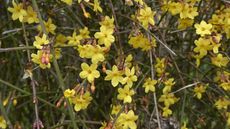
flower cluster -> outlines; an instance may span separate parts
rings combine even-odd
[[[106,15],[104,19],[101,23],[100,21],[101,28],[100,26],[100,32],[96,32],[94,36],[97,40],[98,38],[98,43],[101,45],[103,45],[108,48],[110,48],[111,44],[115,41],[115,39],[113,35],[114,31],[114,19],[107,16]]]
[[[78,111],[86,109],[90,103],[92,99],[92,97],[91,97],[89,92],[87,91],[84,93],[83,89],[81,89],[81,92],[76,92],[75,89],[69,90],[71,89],[66,89],[68,90],[65,90],[64,94],[65,98],[67,98],[73,105],[74,103],[74,107],[75,111],[77,111],[78,113]]]
[[[197,15],[198,16],[196,1],[197,2],[201,1],[199,0],[195,0],[186,2],[180,1],[176,2],[168,1],[164,0],[164,2],[162,8],[165,11],[169,11],[173,16],[178,15],[179,15],[180,18],[179,19],[178,29],[185,29],[193,25],[194,19]]]
[[[195,40],[195,43],[196,47],[194,48],[194,52],[197,54],[193,57],[196,58],[196,63],[198,67],[200,64],[200,59],[204,58],[208,53],[209,52],[210,52],[212,56],[211,59],[212,64],[218,67],[226,67],[229,61],[229,59],[219,52],[219,48],[220,48],[222,44],[221,43],[222,36],[220,32],[219,34],[218,28],[219,28],[219,24],[221,25],[220,21],[224,22],[226,22],[225,20],[226,15],[223,15],[222,19],[218,19],[218,22],[216,18],[219,17],[215,14],[213,14],[212,19],[209,20],[210,23],[206,23],[206,22],[202,20],[200,23],[201,24],[195,24],[194,26],[196,29],[196,34],[200,35],[201,37],[197,40]],[[225,27],[229,28],[229,24],[225,23],[224,26]],[[228,31],[224,31],[226,34],[228,39]],[[225,10],[223,11],[229,12],[229,10]],[[226,18],[226,19],[230,19],[228,18]],[[225,28],[224,30],[226,30]],[[218,26],[217,25],[218,23]]]
[[[199,125],[193,128],[203,127],[202,124],[207,125],[204,121],[210,119],[204,119],[201,117],[189,113],[204,103],[216,108],[221,115],[213,115],[214,117],[221,116],[226,120],[226,125],[230,127],[230,114],[229,110],[230,102],[229,95],[230,87],[229,58],[230,24],[230,9],[225,1],[210,2],[207,0],[164,0],[156,2],[150,2],[146,0],[105,1],[99,0],[62,0],[46,3],[53,3],[48,5],[44,2],[37,3],[40,9],[33,8],[32,3],[25,1],[21,2],[12,0],[12,6],[7,9],[12,14],[11,16],[14,21],[18,20],[23,27],[18,29],[16,34],[21,34],[21,29],[25,41],[28,57],[37,67],[31,64],[31,69],[41,68],[51,71],[52,76],[47,76],[47,80],[49,84],[49,88],[53,88],[50,84],[57,84],[53,80],[57,77],[67,85],[71,85],[75,81],[82,82],[72,89],[61,88],[66,90],[62,91],[64,95],[61,99],[66,107],[66,100],[68,100],[76,112],[90,108],[89,104],[99,106],[98,110],[109,121],[103,123],[101,129],[107,129],[111,128],[120,129],[153,128],[161,128],[159,127],[145,127],[145,119],[150,116],[142,114],[146,113],[150,114],[153,108],[157,109],[154,115],[159,116],[158,121],[163,124],[163,119],[169,119],[170,122],[172,114],[176,118],[180,118],[181,125],[180,129],[187,129],[190,125],[189,121],[193,121],[193,117],[202,119]],[[6,120],[0,115],[0,128],[6,128]],[[83,112],[86,113],[78,116],[85,119],[94,116],[87,112]],[[4,106],[9,104],[10,96],[3,101]],[[201,103],[188,103],[187,99],[203,102]],[[178,115],[176,106],[180,106],[181,111]],[[3,34],[11,33],[16,30],[4,31]],[[212,112],[214,110],[206,110],[204,114]],[[102,117],[96,116],[91,120],[96,120]],[[55,64],[54,71],[51,67],[52,62]],[[4,59],[0,59],[0,64],[4,64]],[[81,117],[85,114],[90,115],[86,117]],[[64,73],[61,75],[57,72],[59,71]],[[45,82],[43,78],[38,81]],[[184,95],[179,94],[184,90]],[[180,103],[176,103],[180,100],[184,101]],[[17,54],[18,57],[24,54]],[[90,96],[94,94],[96,98]],[[186,119],[191,116],[191,120]],[[152,123],[152,114],[150,120]],[[19,87],[19,91],[23,91]],[[141,115],[143,119],[139,119]],[[5,37],[2,38],[5,42]],[[57,63],[60,68],[57,68]],[[31,48],[36,50],[29,50]]]
[[[150,38],[152,39],[151,41],[141,33],[135,36],[131,36],[129,42],[127,42],[131,45],[132,45],[133,48],[141,48],[142,51],[149,51],[149,50],[153,48],[151,47],[156,47],[156,42],[154,38]]]
[[[156,71],[158,77],[162,77],[164,75],[168,75],[168,73],[166,71],[166,62],[165,58],[161,58],[160,60],[160,58],[156,58],[156,63],[154,67],[155,67]]]
[[[150,79],[152,78],[147,78],[144,83],[143,86],[145,89],[145,93],[146,93],[150,92],[148,91],[155,92],[155,85],[157,84],[157,80],[152,79],[154,80]]]
[[[194,88],[195,95],[194,93],[194,97],[195,96],[199,99],[203,98],[202,97],[202,94],[205,93],[206,89],[208,86],[208,84],[204,85],[202,84],[200,84],[198,85]]]
[[[146,29],[150,26],[148,25],[152,25],[152,27],[155,23],[154,18],[155,12],[152,11],[151,8],[146,5],[144,7],[140,9],[137,13],[137,18],[140,23],[141,21],[141,25]]]
[[[172,85],[173,86],[175,85],[174,78],[170,78],[164,81],[163,95],[162,93],[161,97],[160,95],[159,102],[163,102],[164,103],[163,112],[162,116],[167,117],[171,115],[172,114],[172,110],[169,107],[174,104],[180,99],[178,97],[177,99],[173,93],[170,93],[172,89]]]
[[[217,71],[216,76],[214,79],[217,84],[223,89],[226,91],[230,91],[230,73],[226,71]]]
[[[18,4],[13,1],[12,4],[13,2],[13,7],[9,7],[8,9],[10,13],[11,11],[12,15],[12,19],[14,20],[18,20],[17,19],[21,22],[25,22],[29,24],[36,23],[40,22],[39,21],[37,17],[37,13],[33,10],[32,6],[29,6],[25,8],[23,4],[24,3],[18,3]]]

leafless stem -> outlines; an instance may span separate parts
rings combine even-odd
[[[33,77],[31,77],[31,82],[33,93],[33,101],[35,109],[35,122],[33,124],[33,128],[36,129],[44,128],[43,124],[42,123],[39,118],[38,103],[37,95],[36,91],[36,87],[35,80],[34,81]]]
[[[225,3],[230,4],[230,1],[226,0],[220,0]]]
[[[122,56],[123,52],[121,42],[119,31],[119,27],[116,15],[113,4],[111,0],[109,0],[112,11],[113,17],[114,17],[115,25],[115,29],[116,37],[118,41],[117,41],[119,45],[119,54],[121,54]]]
[[[158,106],[157,102],[156,93],[154,92],[153,96],[154,94],[154,102],[155,108],[154,108],[156,112],[157,121],[158,125],[158,128],[161,129],[160,117],[159,116]],[[153,81],[154,77],[154,70],[153,66],[154,68],[153,63],[153,50],[152,48],[149,52],[150,63],[151,71],[151,78]],[[151,38],[149,33],[147,34],[148,36],[149,42],[151,42]],[[150,118],[151,120],[152,118],[152,114]]]
[[[173,92],[170,93],[174,94],[180,91],[185,89],[196,85],[200,83],[201,82],[195,82],[197,83],[190,84],[183,87]]]
[[[65,88],[64,80],[63,80],[62,76],[57,60],[55,56],[54,48],[52,46],[51,48],[51,52],[54,56],[53,61],[54,68],[56,72],[58,79],[59,85],[63,92],[64,92]],[[33,7],[34,7],[36,12],[37,12],[40,25],[41,25],[42,31],[45,35],[47,35],[48,38],[48,34],[47,32],[41,15],[38,7],[37,2],[36,0],[32,0]],[[75,116],[72,105],[70,103],[68,100],[69,99],[66,99],[67,105],[67,106],[69,113],[73,126],[74,129],[78,129],[78,128],[75,122],[74,123],[75,117]]]
[[[36,90],[36,86],[35,81],[33,77],[33,73],[31,77],[30,77],[32,89],[33,93],[32,92],[33,97],[33,101],[35,110],[35,122],[33,124],[33,129],[37,129],[44,128],[43,124],[39,118],[38,103],[37,95]],[[26,31],[24,23],[22,23],[23,35],[26,43],[26,47],[29,47],[28,39],[26,35]],[[29,65],[31,62],[30,51],[31,50],[27,49],[27,54]]]

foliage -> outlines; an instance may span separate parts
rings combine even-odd
[[[53,129],[60,128],[125,129],[147,128],[152,129],[203,129],[230,128],[230,73],[229,69],[230,51],[230,3],[226,0],[1,0],[0,5],[1,18],[0,29],[0,128],[18,129],[23,128],[32,128],[36,129],[45,128]]]

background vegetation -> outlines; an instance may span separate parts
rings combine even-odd
[[[37,129],[42,128],[53,129],[58,128],[69,129],[85,128],[98,129],[127,128],[154,129],[226,129],[230,127],[229,97],[230,83],[229,61],[230,47],[230,2],[225,0],[122,0],[19,0],[0,0],[0,111],[0,128],[21,129],[33,128]],[[95,65],[95,68],[83,67],[84,63],[90,66]]]

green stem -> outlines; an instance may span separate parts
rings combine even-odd
[[[5,48],[0,48],[0,53],[3,52],[15,51],[20,50],[29,50],[38,49],[36,47],[32,46],[25,46],[21,47],[17,47]],[[66,45],[62,46],[54,46],[54,48],[68,48],[77,47],[77,45]]]
[[[160,116],[159,117],[158,105],[157,101],[156,92],[154,92],[153,96],[154,94],[154,99],[153,97],[154,101],[155,108],[157,120],[158,128],[161,129]],[[151,72],[151,79],[154,80],[154,70],[153,61],[152,48],[149,52],[150,56],[150,60]],[[148,34],[149,39],[150,37],[150,35]],[[152,115],[151,116],[152,118]]]
[[[26,47],[29,47],[28,39],[26,35],[26,31],[24,23],[22,21],[23,34],[26,44]],[[31,62],[30,51],[30,49],[27,49],[27,53],[28,61]]]
[[[3,105],[3,102],[1,96],[1,92],[0,94],[0,109],[1,113],[6,121],[6,122],[10,129],[13,129],[13,127],[7,115],[7,113]]]
[[[58,79],[59,85],[63,92],[65,91],[65,86],[59,66],[55,57],[55,52],[53,47],[51,47],[51,52],[53,56],[54,54],[53,62],[54,68],[56,72]],[[47,32],[43,21],[40,13],[39,10],[36,0],[32,0],[33,5],[38,15],[39,21],[40,24],[42,29],[43,33],[47,35],[48,38],[48,34]],[[78,129],[78,128],[74,120],[75,120],[75,116],[74,115],[75,113],[72,106],[71,105],[68,99],[66,99],[68,109],[69,113],[73,126],[74,129]]]
[[[26,95],[31,96],[32,94],[31,93],[24,90],[20,88],[17,88],[20,86],[16,86],[12,84],[1,79],[0,78],[0,83],[4,84],[5,85],[18,91]],[[57,107],[44,99],[43,99],[39,97],[38,96],[38,100],[39,100],[44,103],[52,107],[57,109]]]

